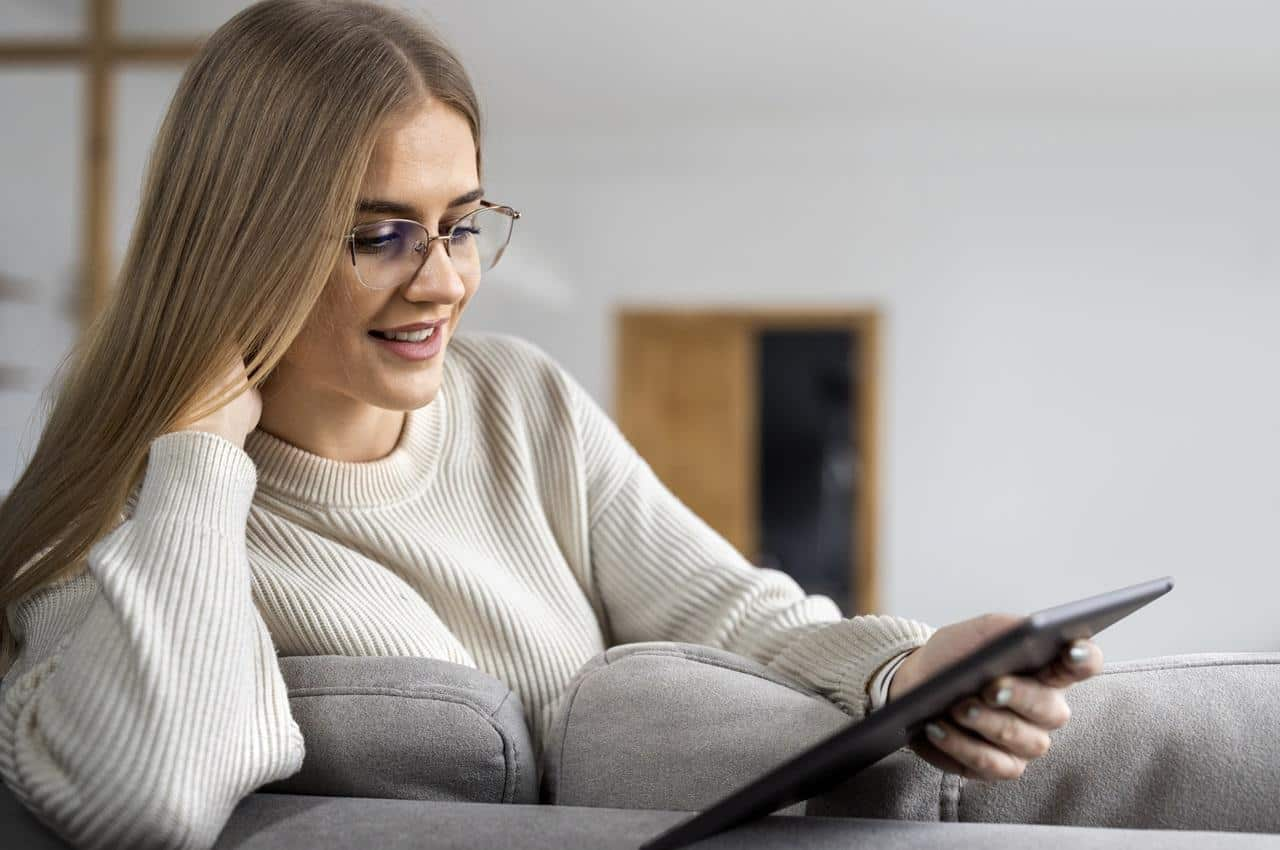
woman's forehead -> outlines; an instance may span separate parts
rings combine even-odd
[[[468,122],[453,109],[444,106],[428,107],[413,114],[409,119],[388,127],[380,134],[361,188],[361,198],[379,198],[446,208],[451,200],[473,189],[478,183],[474,142]]]
[[[413,113],[408,117],[385,126],[377,136],[369,169],[391,174],[407,171],[418,171],[425,167],[455,169],[460,167],[474,171],[475,147],[470,125],[462,115],[452,108],[439,104],[428,106]]]

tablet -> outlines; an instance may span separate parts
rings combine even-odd
[[[1172,589],[1173,579],[1167,576],[1032,613],[1012,627],[941,670],[895,700],[814,745],[643,845],[639,850],[671,850],[765,815],[833,788],[861,770],[907,745],[928,720],[947,712],[954,702],[981,691],[991,680],[1003,675],[1030,675],[1054,660],[1066,644],[1077,639],[1088,638]]]

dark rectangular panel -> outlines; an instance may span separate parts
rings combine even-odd
[[[852,420],[855,394],[851,375],[853,336],[847,331],[763,331],[759,335],[759,550],[756,563],[786,571],[808,592],[830,596],[847,616],[856,607],[850,590],[853,565],[853,506],[856,495],[856,448],[852,441]]]

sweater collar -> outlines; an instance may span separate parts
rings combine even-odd
[[[445,378],[433,401],[421,408],[406,411],[404,426],[393,450],[386,457],[366,462],[338,461],[311,453],[257,428],[246,436],[244,449],[256,463],[258,474],[258,491],[296,504],[318,507],[366,507],[394,504],[415,495],[430,482],[444,454],[443,445],[446,435],[448,369]]]

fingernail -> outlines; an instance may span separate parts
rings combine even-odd
[[[940,741],[946,737],[946,733],[940,726],[932,722],[928,722],[925,727],[926,733],[931,740]]]
[[[1089,656],[1089,650],[1084,644],[1074,644],[1069,651],[1069,658],[1072,664],[1079,664],[1084,662]]]
[[[996,694],[994,700],[995,703],[1000,706],[1005,706],[1011,701],[1012,695],[1012,691],[1010,687],[1005,686],[1000,688]]]
[[[973,721],[977,719],[981,712],[977,705],[971,705],[967,709],[966,714],[967,720]]]

